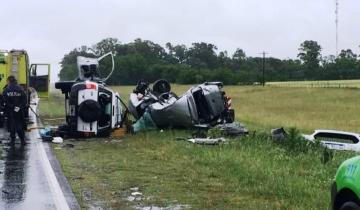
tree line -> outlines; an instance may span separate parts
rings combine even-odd
[[[214,44],[202,42],[198,43],[193,43],[190,47],[183,45],[174,45],[170,43],[166,43],[165,47],[148,40],[136,39],[132,42],[128,43],[121,43],[117,38],[106,38],[92,46],[83,46],[75,49],[64,55],[60,63],[61,67],[59,75],[60,80],[72,80],[78,77],[78,72],[76,62],[76,56],[98,57],[110,51],[115,55],[115,70],[112,76],[107,82],[112,85],[131,85],[136,84],[138,80],[143,79],[152,82],[160,78],[168,80],[169,82],[181,84],[190,84],[201,83],[205,81],[221,81],[227,84],[258,84],[263,81],[262,72],[263,58],[247,56],[241,48],[237,48],[235,52],[231,55],[226,51],[218,51],[218,49]],[[341,50],[338,56],[331,55],[327,56],[322,56],[321,52],[322,48],[316,41],[311,40],[307,40],[300,44],[298,55],[296,59],[280,59],[272,57],[265,58],[265,75],[266,81],[290,81],[313,80],[327,80],[360,79],[360,61],[357,55],[349,49]],[[111,68],[111,59],[106,59],[100,66],[100,70],[105,76]]]

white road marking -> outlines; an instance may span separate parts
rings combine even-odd
[[[42,142],[36,142],[36,145],[40,156],[40,160],[41,160],[45,175],[47,179],[52,196],[53,200],[54,198],[56,208],[60,210],[70,210],[64,195],[58,182],[54,172],[51,166],[48,158],[43,145]]]
[[[70,210],[70,209],[63,193],[52,168],[44,147],[40,139],[39,141],[40,136],[38,130],[39,129],[33,129],[29,134],[30,140],[31,138],[32,143],[35,143],[38,151],[41,163],[52,195],[55,205],[58,210]],[[37,127],[37,122],[35,114],[30,111],[29,115],[33,118],[34,126]],[[36,101],[35,105],[31,105],[33,109],[33,110],[37,110],[37,105],[39,101],[39,99],[35,100],[33,97],[33,101]]]

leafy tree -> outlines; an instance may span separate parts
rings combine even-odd
[[[339,53],[339,58],[342,59],[350,60],[354,62],[356,62],[357,58],[357,55],[354,53],[353,53],[351,49],[346,49],[348,50],[341,50],[340,55]]]
[[[220,53],[219,51],[218,60],[218,64],[217,64],[218,66],[230,68],[232,64],[232,60],[231,59],[228,55],[227,51],[221,51]]]
[[[178,63],[183,64],[187,61],[188,57],[187,58],[188,52],[188,50],[186,46],[184,45],[177,45],[173,47],[174,57],[177,59]]]
[[[119,43],[118,39],[114,38],[107,38],[102,40],[92,47],[91,49],[95,55],[100,56],[105,54],[109,52],[112,52],[115,56],[116,54],[116,47]]]
[[[217,64],[217,57],[216,52],[217,48],[215,45],[202,42],[200,43],[193,43],[191,48],[187,51],[188,63],[191,67],[200,68],[207,68],[212,69],[216,68]]]
[[[319,67],[320,60],[321,54],[321,47],[316,41],[308,40],[302,43],[299,49],[300,52],[299,52],[298,56],[305,66],[307,70],[307,76],[309,76],[308,79],[313,79],[316,74],[316,72],[315,72]]]
[[[337,59],[336,57],[336,69],[338,70],[337,72],[340,78],[343,79],[352,79],[350,78],[358,77],[360,74],[359,70],[356,70],[358,66],[357,57],[358,56],[354,53],[353,53],[351,49],[346,49],[348,50],[341,50],[340,54],[339,55]]]
[[[158,44],[148,40],[137,39],[129,43],[121,43],[115,38],[107,38],[90,47],[84,46],[76,48],[65,54],[61,62],[61,69],[59,76],[61,80],[72,80],[78,77],[78,72],[76,64],[77,56],[97,57],[111,51],[115,54],[115,70],[113,75],[107,82],[113,85],[128,85],[135,84],[140,79],[145,79],[152,82],[160,78],[166,79],[170,82],[186,84],[201,83],[207,81],[222,81],[226,84],[253,84],[262,80],[262,57],[248,57],[242,49],[237,48],[233,55],[229,56],[227,51],[221,51],[217,54],[217,47],[212,44],[203,42],[197,43],[193,43],[190,48],[182,44],[174,45],[170,43],[166,43],[165,48]],[[304,41],[301,45],[299,49],[298,59],[280,59],[270,57],[266,58],[266,81],[275,81],[303,80],[316,79],[323,80],[336,79],[360,79],[360,63],[357,55],[349,49],[341,51],[338,57],[331,55],[321,57],[321,47],[316,41]],[[99,67],[103,77],[111,70],[111,59],[107,58],[102,60]]]
[[[246,54],[245,53],[242,49],[238,48],[237,48],[232,57],[233,60],[239,62],[245,62],[246,58]]]

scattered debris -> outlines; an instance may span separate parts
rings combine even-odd
[[[225,138],[191,138],[187,140],[187,141],[198,144],[211,145],[215,145],[226,141]]]
[[[53,137],[53,138],[52,142],[58,144],[59,144],[63,143],[63,139],[60,137]]]
[[[134,201],[139,201],[143,200],[143,194],[139,191],[139,187],[134,187],[129,189],[132,191],[130,196],[127,197],[127,200],[131,202]]]
[[[140,196],[144,195],[140,192],[136,191],[137,192],[132,192],[131,195],[134,196]]]
[[[318,141],[320,142],[321,146],[334,150],[345,150],[356,151],[360,151],[360,134],[356,133],[342,131],[332,130],[315,130],[313,134],[307,135],[302,135],[305,139],[311,142],[315,143]]]
[[[131,202],[135,200],[135,197],[133,196],[129,196],[128,195],[127,200]]]
[[[271,130],[271,136],[273,140],[282,141],[286,140],[288,136],[288,135],[284,128],[282,127],[280,128],[276,128]]]
[[[227,136],[241,136],[248,135],[249,133],[248,129],[242,124],[238,122],[234,122],[232,123],[226,123],[220,124],[215,126],[215,128],[219,128],[222,133],[223,134]]]
[[[139,191],[139,187],[133,187],[129,189],[132,191]]]
[[[51,134],[51,129],[48,127],[46,127],[44,128],[39,131],[40,135],[41,138],[45,141],[52,141],[53,139],[52,135]]]
[[[185,205],[178,204],[174,205],[171,205],[166,207],[154,206],[143,206],[139,205],[135,207],[135,209],[140,210],[178,210],[187,209],[191,209],[190,205]]]

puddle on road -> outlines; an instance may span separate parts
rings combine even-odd
[[[16,145],[12,147],[7,146],[3,144],[1,147],[1,156],[0,163],[1,169],[0,167],[1,175],[1,199],[3,203],[10,204],[14,204],[19,203],[23,201],[25,197],[26,187],[26,171],[27,165],[26,167],[28,153],[26,148],[19,145]]]
[[[51,210],[56,208],[50,195],[50,189],[46,181],[44,172],[42,170],[41,163],[35,145],[31,142],[24,146],[21,146],[18,139],[15,146],[8,146],[9,140],[4,141],[4,139],[0,145],[1,158],[0,159],[0,209],[32,210]],[[4,135],[6,134],[2,129],[0,132]]]

